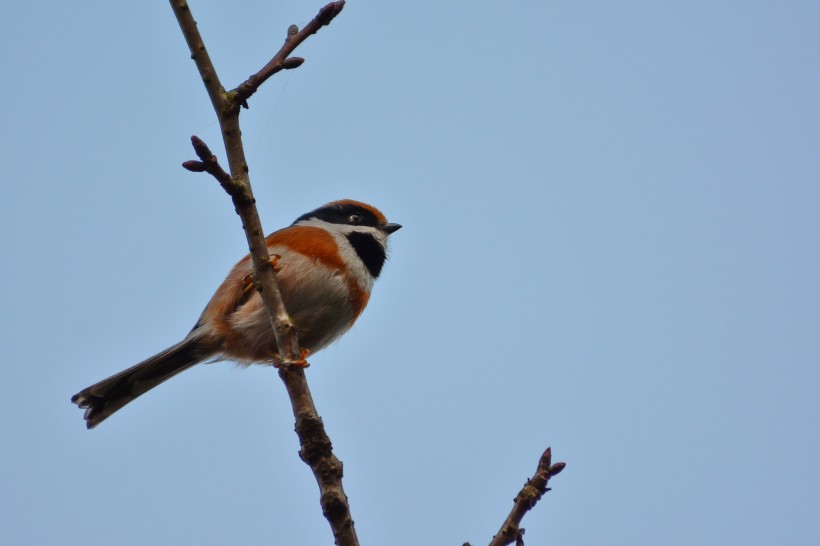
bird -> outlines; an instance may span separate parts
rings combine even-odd
[[[300,216],[291,225],[266,236],[266,243],[284,305],[296,328],[303,355],[316,352],[328,346],[349,330],[367,305],[374,282],[380,276],[387,257],[388,237],[403,226],[388,221],[379,209],[359,201],[344,199],[331,202]],[[211,298],[193,328],[180,342],[133,366],[80,391],[70,400],[85,411],[84,418],[88,429],[92,429],[130,402],[179,373],[199,363],[232,360],[241,365],[261,364],[282,365],[268,315],[252,279],[251,255],[246,255],[233,268]]]

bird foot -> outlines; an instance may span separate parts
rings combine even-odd
[[[306,357],[310,354],[310,350],[301,347],[300,352],[300,357],[295,360],[284,360],[278,357],[273,359],[273,367],[278,368],[289,366],[299,367],[302,368],[306,368],[310,366],[309,362],[307,362]]]
[[[253,271],[243,278],[243,295],[247,298],[248,293],[254,289],[255,285],[253,279]],[[282,270],[282,266],[277,264],[282,257],[283,256],[276,254],[272,254],[270,258],[269,262],[272,267],[275,274],[280,272]]]

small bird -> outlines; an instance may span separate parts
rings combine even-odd
[[[297,328],[299,343],[304,352],[313,353],[329,345],[350,329],[367,304],[375,279],[380,275],[387,256],[387,237],[401,228],[400,224],[388,223],[384,215],[373,206],[353,200],[340,200],[327,204],[297,218],[293,224],[268,236],[266,242],[285,307]],[[130,402],[166,380],[199,363],[229,359],[245,365],[260,363],[278,365],[279,353],[266,310],[252,280],[252,265],[250,255],[246,255],[234,267],[212,297],[193,328],[182,341],[136,365],[84,389],[72,397],[71,401],[86,410],[84,418],[90,430]]]

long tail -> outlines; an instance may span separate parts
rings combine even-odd
[[[211,357],[211,351],[204,350],[198,340],[189,338],[136,365],[99,382],[75,394],[71,399],[73,403],[86,410],[84,417],[88,429],[93,428],[127,404],[146,392],[179,373]]]

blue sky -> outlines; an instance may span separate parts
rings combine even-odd
[[[312,358],[308,379],[344,470],[353,515],[363,544],[486,544],[546,446],[569,465],[525,523],[527,545],[817,544],[820,540],[820,434],[820,152],[820,6],[815,2],[384,2],[351,0],[337,20],[298,50],[306,64],[267,83],[242,115],[246,147],[263,225],[271,232],[326,201],[349,197],[372,202],[405,228],[394,236],[391,257],[360,322],[338,343]],[[4,77],[0,141],[5,189],[0,209],[5,311],[0,318],[5,355],[0,469],[0,542],[11,544],[284,544],[296,546],[332,543],[312,475],[300,460],[287,397],[277,375],[263,366],[242,371],[227,363],[196,367],[135,402],[91,432],[68,398],[80,389],[161,350],[186,335],[213,290],[247,246],[227,196],[210,177],[185,172],[178,164],[193,157],[188,138],[195,133],[221,153],[218,126],[168,4],[46,2],[9,4],[0,23],[0,69]],[[199,2],[190,2],[222,80],[233,86],[258,69],[278,48],[290,23],[305,24],[322,5],[303,2]]]

